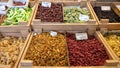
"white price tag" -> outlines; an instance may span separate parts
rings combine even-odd
[[[111,9],[111,7],[109,6],[101,6],[101,10],[104,11],[110,11]]]
[[[116,5],[118,9],[119,8],[120,10],[120,5]]]
[[[2,15],[6,15],[8,13],[5,11],[1,11],[0,9],[0,14]]]
[[[80,14],[79,17],[80,20],[83,21],[88,21],[89,20],[89,16],[87,15]]]
[[[7,3],[8,2],[0,2],[0,5],[5,5],[6,7]]]
[[[84,40],[88,39],[87,33],[75,33],[76,39],[77,40]]]
[[[51,5],[51,2],[42,2],[42,6],[45,7],[49,7],[50,9]]]
[[[38,34],[36,33],[34,33],[34,36]]]
[[[22,60],[20,64],[21,64],[21,67],[28,67],[32,68],[33,64],[33,61],[31,60]]]
[[[0,8],[0,10],[5,10],[5,6],[3,5],[1,5]]]
[[[55,36],[57,36],[57,32],[53,31],[50,31],[50,35],[54,37]]]

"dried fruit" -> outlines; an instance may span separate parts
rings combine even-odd
[[[64,7],[64,22],[67,23],[78,23],[87,22],[84,20],[80,20],[79,18],[80,14],[89,16],[90,15],[89,11],[85,8],[73,7],[67,6],[69,7]]]
[[[108,58],[108,56],[105,49],[103,44],[98,41],[94,36],[90,36],[89,35],[88,40],[78,41],[76,41],[75,34],[69,33],[66,34],[67,38],[67,45],[68,43],[67,47],[68,45],[69,57],[70,65],[73,66],[100,66],[104,65],[105,60],[109,59]]]
[[[67,56],[66,45],[66,41],[64,35],[59,33],[58,34],[57,36],[53,37],[48,33],[43,33],[39,34],[35,36],[34,35],[31,41],[31,43],[27,51],[25,58],[27,60],[33,60],[33,65],[36,66],[66,66],[68,65]]]
[[[32,8],[28,8],[30,7],[23,9],[25,8],[19,8],[15,7],[17,8],[9,8],[8,12],[6,16],[7,16],[3,23],[0,25],[4,26],[13,25],[17,25],[22,21],[28,22],[30,19],[31,14],[32,12]]]
[[[57,3],[55,4],[56,3],[51,3],[51,7],[49,8],[50,7],[45,7],[41,6],[41,2],[38,7],[38,9],[36,15],[36,19],[41,19],[42,22],[63,22],[63,15],[62,4]]]
[[[110,35],[105,36],[105,38],[108,43],[111,47],[116,55],[120,58],[120,36],[115,34],[110,34],[112,35],[108,34]]]
[[[21,38],[23,37],[15,38],[17,37],[13,37],[7,36],[9,37],[3,37],[1,34],[0,39],[0,64],[3,64],[8,65],[9,64],[14,65],[17,59],[18,59],[19,53],[20,53],[22,48],[24,44],[25,39]]]
[[[115,22],[113,23],[117,22],[116,23],[120,22],[120,17],[116,14],[112,8],[111,7],[111,11],[103,11],[102,12],[101,7],[94,7],[94,10],[100,21],[100,19],[109,19],[109,20],[110,23]]]

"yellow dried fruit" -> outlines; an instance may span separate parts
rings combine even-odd
[[[111,35],[109,35],[105,37],[106,40],[113,50],[118,57],[120,58],[120,36],[113,34]]]

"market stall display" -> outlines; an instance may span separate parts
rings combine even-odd
[[[84,3],[82,4],[79,3],[81,2],[73,2],[69,1],[71,2],[47,2],[47,4],[45,7],[44,2],[42,2],[38,3],[37,12],[36,10],[35,18],[33,24],[36,24],[36,22],[40,24],[43,23],[54,23],[59,22],[57,23],[62,22],[66,22],[64,23],[68,22],[71,18],[72,20],[72,21],[70,22],[77,23],[81,21],[93,22],[94,25],[95,23],[95,22],[89,19],[94,19],[94,15],[93,17],[92,14],[89,10],[89,8],[86,2],[87,1],[83,1],[80,3]],[[80,20],[78,21],[73,22],[73,19],[74,20]],[[68,21],[66,20],[67,18],[68,20]]]
[[[53,8],[48,6],[51,6],[49,5],[53,3],[58,4],[58,3],[61,4],[61,8],[58,7],[54,9],[55,10],[57,11],[54,11],[55,13],[50,12],[53,11],[52,9],[49,13],[49,11],[45,10],[43,11],[42,16],[45,12],[46,17],[45,15],[45,18],[48,18],[49,16],[49,15],[57,13],[57,14],[62,14],[64,15],[59,15],[56,17],[55,20],[59,19],[60,18],[56,18],[59,17],[63,18],[59,20],[61,20],[61,23],[60,21],[58,22],[52,22],[54,19],[54,18],[51,17],[54,17],[54,15],[50,16],[51,18],[52,20],[48,19],[51,21],[49,22],[50,21],[45,21],[41,20],[44,18],[43,16],[42,19],[38,18],[40,15],[40,13],[36,10],[40,10],[39,9],[37,9],[41,7],[39,6],[42,2],[44,5],[44,2],[38,1],[35,13],[33,17],[33,22],[31,23],[32,27],[32,30],[33,28],[35,32],[41,28],[41,29],[43,28],[45,30],[50,30],[48,29],[55,30],[79,30],[81,28],[87,29],[87,28],[91,27],[90,29],[94,30],[92,31],[96,30],[97,24],[95,20],[95,18],[92,12],[91,12],[89,7],[86,1],[80,1],[82,2],[73,1],[75,2],[71,1],[65,1],[61,2],[63,1],[48,2],[47,3],[48,5],[44,7],[43,5],[43,7],[47,9]],[[78,18],[78,15],[80,15],[80,18],[82,22],[85,20],[85,23],[75,22],[70,21],[72,22],[71,23],[64,21],[66,20],[63,20],[67,18],[65,17],[71,17],[72,13],[71,12],[70,16],[68,16],[67,12],[65,15],[64,10],[65,10],[64,7],[69,7],[72,6],[79,6],[84,9],[80,10],[80,11],[82,15],[79,14],[80,13],[76,14],[75,14],[76,16],[74,17]],[[58,11],[55,9],[59,9],[60,11]],[[88,14],[86,15],[85,15],[83,14]],[[86,16],[88,15],[89,15],[90,16]],[[38,19],[35,18],[37,17]],[[87,12],[84,12],[85,11]],[[50,13],[52,14],[49,14]],[[74,12],[73,14],[74,15]],[[87,17],[87,20],[86,18]]]
[[[32,34],[30,38],[29,42],[24,52],[20,62],[19,67],[23,67],[28,65],[25,64],[27,64],[34,67],[43,67],[45,66],[46,68],[49,67],[58,67],[62,68],[74,67],[79,66],[77,67],[90,66],[92,67],[97,66],[103,66],[103,67],[107,65],[111,65],[112,64],[113,66],[117,66],[118,62],[113,58],[112,54],[108,49],[105,44],[97,33],[96,31],[94,35],[89,35],[89,33],[88,32],[89,38],[86,40],[76,40],[75,37],[75,33],[80,32],[78,31],[67,31],[67,34],[65,31],[61,31],[61,33],[58,31],[45,31],[41,32],[33,33]],[[30,63],[26,61],[28,61],[33,61]],[[51,33],[52,32],[54,33]],[[95,57],[97,58],[94,58]]]
[[[6,10],[7,14],[2,15],[0,14],[0,62],[0,68],[119,68],[120,66],[120,46],[119,48],[120,40],[119,30],[115,31],[111,31],[108,29],[120,29],[120,18],[119,20],[120,12],[120,3],[118,2],[97,2],[94,0],[8,0],[0,0],[0,10]],[[7,3],[7,9],[2,6],[1,5],[6,5]],[[107,28],[109,31],[103,30]],[[101,28],[101,32],[99,32],[100,30]]]

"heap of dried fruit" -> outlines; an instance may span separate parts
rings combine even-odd
[[[109,11],[103,11],[102,12],[101,7],[94,7],[94,10],[99,19],[99,20],[104,19],[109,19],[109,21],[110,23],[115,22],[120,22],[120,17],[115,13],[113,9],[112,9]]]
[[[115,54],[119,57],[120,57],[120,36],[113,34],[106,36],[105,37],[106,40],[113,50]]]
[[[98,41],[94,36],[90,36],[88,37],[89,39],[88,40],[76,41],[76,39],[75,34],[69,33],[67,33],[66,37],[67,35],[67,40],[69,55],[70,65],[73,66],[100,66],[104,65],[105,60],[109,59],[108,58],[108,56],[105,49],[103,44]]]
[[[30,7],[23,9],[25,8],[19,8],[15,7],[17,8],[9,8],[8,12],[6,16],[7,16],[3,23],[0,25],[4,26],[13,25],[17,25],[22,21],[28,22],[30,19],[31,14],[32,12],[32,8],[28,8]]]
[[[88,10],[89,9],[76,7],[71,8],[73,7],[64,7],[64,22],[67,23],[77,23],[86,22],[86,20],[80,20],[79,18],[81,13],[82,17],[84,14],[85,18],[87,16],[88,18],[90,14]]]
[[[63,22],[63,15],[62,4],[57,3],[55,4],[56,3],[51,3],[51,7],[50,8],[48,7],[44,7],[40,4],[39,3],[38,9],[36,15],[36,19],[41,19],[42,22]]]
[[[8,65],[9,64],[14,65],[17,59],[18,59],[19,53],[20,53],[22,48],[24,44],[25,39],[21,38],[20,36],[19,38],[13,37],[3,37],[1,34],[0,37],[0,64],[3,64]]]
[[[34,35],[31,41],[31,43],[27,51],[25,58],[27,60],[33,60],[33,65],[36,66],[67,66],[68,64],[67,58],[66,43],[65,36],[62,34],[58,33],[58,35],[54,37],[53,37],[48,33],[43,33],[39,34],[35,36]]]

